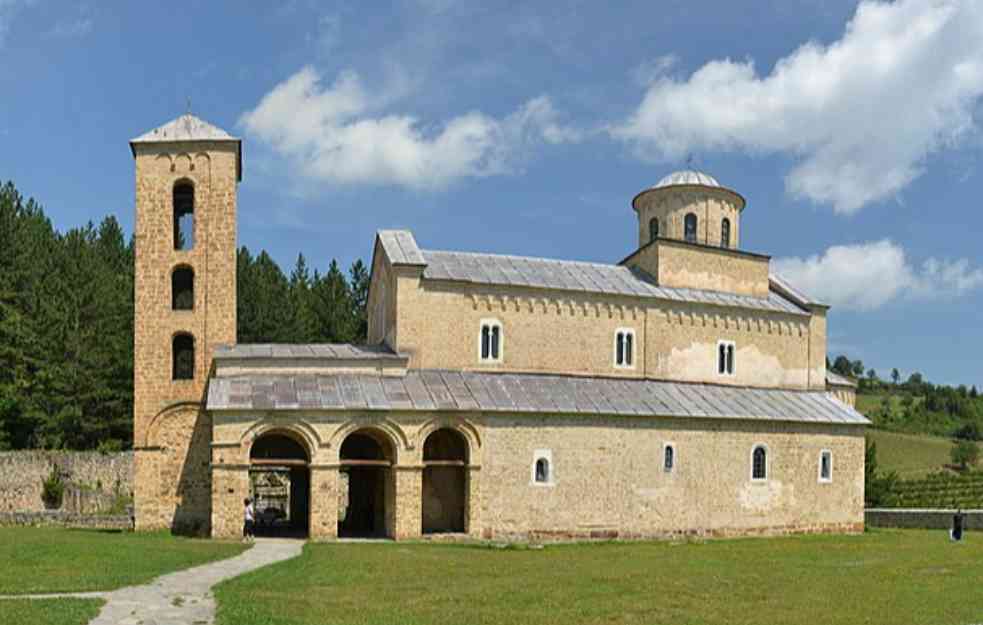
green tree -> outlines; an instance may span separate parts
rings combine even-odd
[[[898,369],[894,368],[891,373],[891,378],[894,385],[897,386],[900,381],[901,375]]]
[[[971,467],[975,466],[979,458],[979,448],[976,442],[967,440],[956,440],[950,452],[950,456],[953,463],[959,466],[961,470],[966,470]]]

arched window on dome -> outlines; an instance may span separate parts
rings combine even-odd
[[[659,236],[660,225],[658,218],[652,218],[649,223],[649,227],[650,241],[655,241]]]
[[[724,218],[722,222],[721,229],[721,247],[726,248],[730,248],[731,244],[731,224],[729,218]]]
[[[685,217],[684,226],[685,224],[684,235],[685,241],[692,243],[697,243],[697,238],[698,220],[696,215],[693,213],[688,213]]]

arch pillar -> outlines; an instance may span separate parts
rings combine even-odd
[[[393,467],[395,474],[395,513],[393,537],[397,540],[417,539],[421,537],[423,520],[422,509],[423,465],[398,465]]]
[[[243,499],[249,496],[250,489],[249,480],[249,464],[216,464],[212,465],[212,505],[211,534],[213,538],[233,539],[241,537],[244,523]]]
[[[467,499],[465,503],[465,533],[476,538],[480,538],[482,526],[481,521],[480,466],[472,462],[467,468],[467,489],[466,493]]]
[[[309,539],[317,541],[331,540],[337,538],[339,507],[338,503],[339,499],[339,464],[311,464],[310,469],[310,516]]]

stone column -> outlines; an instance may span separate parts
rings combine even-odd
[[[396,491],[395,496],[396,504],[395,528],[394,539],[401,540],[420,538],[422,534],[422,485],[423,465],[409,465],[411,466],[393,466]]]
[[[465,532],[475,538],[480,538],[482,530],[481,517],[480,465],[470,465],[466,468],[467,484],[467,495],[465,505],[466,518],[465,519]]]
[[[211,530],[213,538],[232,539],[241,537],[244,520],[243,500],[248,497],[250,492],[248,471],[249,465],[239,465],[226,464],[212,466],[212,509]]]
[[[310,465],[310,519],[309,536],[311,540],[319,541],[330,540],[337,538],[338,515],[338,474],[339,468],[337,464]]]

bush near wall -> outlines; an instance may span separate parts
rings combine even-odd
[[[916,480],[899,480],[893,483],[889,492],[885,493],[881,507],[892,508],[917,508],[976,509],[983,508],[983,472],[972,472],[958,475],[941,472]]]

